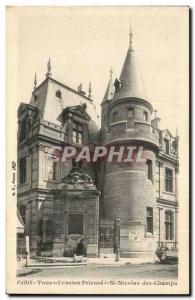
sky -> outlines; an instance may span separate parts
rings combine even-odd
[[[122,7],[79,7],[36,7],[32,8],[21,8],[16,11],[17,17],[17,49],[16,53],[17,59],[17,102],[29,102],[33,87],[34,75],[36,71],[38,84],[44,80],[47,69],[47,61],[50,56],[52,68],[51,72],[53,78],[77,90],[78,83],[83,83],[83,88],[87,94],[89,82],[92,82],[92,94],[97,111],[100,115],[100,104],[103,98],[109,79],[109,71],[112,66],[113,72],[113,78],[119,77],[129,44],[129,24],[131,19],[133,34],[133,41],[134,47],[148,96],[148,101],[158,110],[157,114],[161,119],[161,129],[168,128],[175,136],[176,128],[180,129],[180,123],[186,121],[187,114],[183,113],[183,108],[188,100],[188,28],[187,9],[182,7]]]

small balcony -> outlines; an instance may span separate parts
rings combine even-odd
[[[125,142],[132,140],[137,141],[141,141],[154,144],[158,149],[159,147],[159,135],[157,131],[153,129],[151,125],[149,124],[139,124],[139,122],[135,122],[133,127],[130,128],[126,128],[125,122],[123,128],[120,123],[119,127],[117,123],[116,125],[111,124],[110,128],[106,131],[105,129],[102,133],[102,138],[103,144],[109,144],[121,141],[127,141]]]

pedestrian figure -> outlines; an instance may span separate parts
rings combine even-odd
[[[77,263],[77,261],[82,261],[83,258],[86,254],[85,246],[83,242],[83,240],[81,237],[78,241],[76,249],[75,258]]]

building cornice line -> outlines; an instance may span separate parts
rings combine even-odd
[[[109,102],[109,111],[114,106],[120,104],[121,102],[125,102],[132,103],[132,104],[137,103],[142,105],[144,104],[151,112],[151,113],[153,112],[153,108],[151,104],[146,100],[140,98],[132,97],[126,97],[128,98],[123,98],[113,101],[111,100],[110,104]]]
[[[157,198],[157,203],[160,203],[170,205],[177,207],[179,206],[179,205],[178,201],[174,201],[173,199],[173,201],[161,198]]]

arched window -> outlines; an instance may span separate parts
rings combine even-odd
[[[165,214],[165,239],[168,240],[173,240],[174,238],[174,215],[172,211],[166,211]]]

